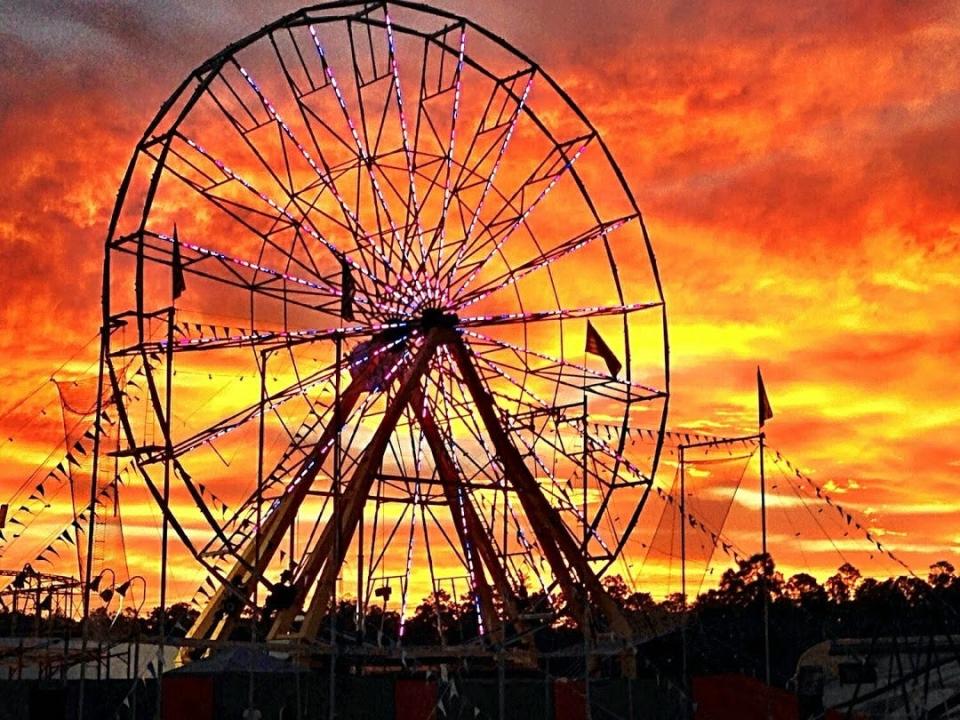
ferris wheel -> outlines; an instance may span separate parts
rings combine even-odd
[[[475,606],[480,636],[494,640],[528,622],[533,597],[544,615],[565,613],[577,624],[629,635],[628,623],[604,590],[600,576],[624,561],[624,549],[652,484],[661,444],[633,447],[627,441],[630,425],[664,428],[669,385],[665,307],[653,252],[635,200],[602,137],[556,81],[506,42],[464,18],[414,3],[334,3],[300,10],[231,45],[196,69],[168,99],[139,142],[121,187],[106,246],[104,322],[109,334],[105,355],[126,449],[168,526],[177,568],[170,582],[200,585],[201,614],[189,634],[200,641],[227,637],[246,614],[255,615],[266,638],[316,639],[333,600],[349,596],[361,609],[389,600],[403,619],[422,598],[445,591]],[[130,392],[128,367],[143,367],[143,392]]]

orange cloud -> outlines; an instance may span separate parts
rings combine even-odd
[[[960,158],[958,11],[951,3],[850,2],[839,7],[742,5],[707,1],[694,4],[552,3],[496,4],[468,11],[532,55],[565,86],[606,137],[637,195],[651,230],[667,295],[674,371],[671,425],[741,433],[753,424],[754,365],[762,364],[777,417],[768,428],[771,443],[820,477],[856,480],[844,499],[896,534],[889,542],[919,568],[957,547],[949,515],[938,510],[940,499],[955,492],[958,393],[950,360],[960,348],[956,307],[960,306],[960,195],[955,177]],[[266,15],[259,3],[224,6],[208,12],[162,2],[160,9],[95,7],[77,3],[26,6],[0,39],[0,159],[5,179],[0,194],[1,379],[10,399],[24,396],[97,331],[102,245],[117,186],[138,136],[163,97],[205,56],[293,5],[279,2]],[[28,427],[0,486],[9,495],[53,433]],[[132,513],[131,558],[148,559],[149,499],[144,495]],[[645,256],[618,257],[628,285],[645,267]],[[816,567],[831,568],[830,548],[810,545]],[[3,418],[3,430],[14,435],[29,418],[15,414]],[[95,348],[66,370],[79,373],[95,357]],[[749,512],[731,527],[750,532]],[[467,2],[446,4],[467,13]]]

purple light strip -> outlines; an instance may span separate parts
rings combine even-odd
[[[350,337],[361,335],[373,334],[384,330],[402,327],[404,323],[384,323],[367,326],[354,326],[324,330],[310,329],[295,331],[257,331],[247,334],[223,337],[205,337],[195,338],[185,337],[174,340],[172,345],[181,347],[190,346],[199,346],[214,343],[228,343],[261,340],[311,338],[318,340],[333,338],[337,336]],[[161,348],[166,348],[167,344],[166,339],[162,339],[157,342]]]
[[[385,22],[389,48],[390,62],[398,107],[403,148],[407,166],[410,196],[413,207],[413,216],[420,252],[421,260],[425,265],[427,258],[422,236],[423,232],[420,221],[420,214],[417,196],[412,156],[409,144],[409,136],[402,96],[402,92],[397,60],[396,47],[389,12],[385,10]],[[412,250],[412,240],[406,249]],[[417,299],[423,301],[422,296]]]
[[[548,184],[511,226],[484,259],[476,265],[459,289],[457,294],[462,294],[489,260],[499,251],[520,225],[524,223],[531,213],[546,197],[563,176],[573,165],[586,149],[589,141],[584,143],[553,177]],[[452,278],[451,287],[457,280]]]
[[[610,448],[606,443],[588,432],[587,437],[589,442],[595,445],[604,453],[610,457],[620,462],[633,474],[642,481],[648,483],[652,482],[650,478],[642,472],[639,468],[623,455]]]
[[[460,520],[464,541],[464,552],[467,565],[475,608],[477,612],[479,633],[481,637],[485,634],[479,594],[477,590],[477,575],[470,536],[465,514],[465,504],[466,492],[462,485],[457,488],[460,504]],[[427,379],[438,389],[438,396],[442,396],[447,409],[445,413],[447,431],[451,441],[455,443],[453,432],[449,418],[449,402],[442,384],[431,377]],[[454,451],[448,453],[461,478],[466,478]],[[426,411],[427,395],[424,393],[424,414]],[[446,346],[441,346],[442,350],[446,351]],[[443,359],[449,361],[448,356]]]
[[[559,254],[550,258],[543,262],[518,272],[511,271],[508,277],[500,284],[490,289],[483,291],[478,295],[467,296],[456,306],[461,310],[482,300],[492,294],[514,284],[527,275],[548,266],[554,262],[582,248],[597,239],[604,237],[626,224],[630,220],[620,220],[612,223],[601,230],[585,237]]]
[[[643,310],[661,306],[662,302],[649,302],[623,305],[605,306],[593,306],[571,309],[563,309],[529,312],[520,312],[491,315],[474,316],[460,319],[459,327],[471,327],[495,324],[505,324],[518,321],[529,322],[534,322],[558,319],[568,319],[587,318],[621,314]]]
[[[464,552],[470,578],[472,594],[474,598],[474,604],[478,614],[478,623],[480,637],[485,634],[480,604],[479,595],[476,588],[476,572],[472,546],[469,539],[469,534],[465,514],[465,493],[462,487],[458,487],[457,492],[460,504],[460,522],[463,529],[464,545]]]
[[[290,274],[286,273],[246,260],[228,255],[222,252],[179,239],[180,245],[202,255],[229,262],[250,269],[284,279],[293,283],[330,293],[333,297],[341,297],[341,291],[332,286],[315,283]],[[162,233],[152,233],[156,238],[173,244],[173,237]]]
[[[399,234],[388,209],[385,198],[378,182],[369,164],[369,156],[366,151],[348,109],[339,85],[334,75],[332,67],[328,62],[316,31],[315,26],[311,25],[309,29],[323,67],[337,98],[354,140],[362,164],[368,168],[368,172],[371,182],[392,232],[395,241],[400,241]],[[400,253],[401,263],[411,269],[404,253]]]
[[[456,126],[459,115],[462,86],[462,71],[464,63],[466,31],[462,27],[460,37],[457,66],[455,73],[456,79],[455,84],[449,147],[447,158],[447,175],[444,185],[444,194],[441,217],[442,219],[439,225],[439,248],[437,253],[438,263],[437,272],[442,261],[446,234],[446,217],[453,195],[450,185],[455,150],[456,132]],[[438,280],[436,288],[431,289],[430,300],[441,300],[442,296]]]
[[[482,193],[452,267],[447,276],[447,282],[444,289],[444,301],[449,301],[454,276],[462,261],[475,226],[477,222],[490,189],[494,181],[523,109],[533,84],[534,76],[532,72],[513,115],[506,134],[491,172],[485,183]]]
[[[608,375],[563,359],[558,358],[504,341],[493,338],[471,330],[464,330],[464,333],[484,342],[500,346],[506,349],[514,350],[521,358],[525,354],[529,354],[557,365],[568,367],[578,372],[583,373],[609,381],[612,378]],[[639,388],[646,392],[662,396],[662,392],[644,385],[632,382],[628,383],[622,380],[616,380],[617,383],[628,385],[633,388]]]
[[[390,262],[373,239],[361,226],[359,219],[336,188],[333,178],[317,165],[309,153],[302,145],[289,127],[282,119],[273,105],[250,74],[245,68],[240,67],[240,72],[257,95],[262,103],[287,136],[295,145],[301,154],[327,188],[331,191],[341,208],[355,224],[360,231],[359,235],[367,241],[377,256],[385,265],[390,266]]]
[[[405,576],[408,580],[402,587],[402,591],[400,615],[400,622],[398,634],[398,641],[403,639],[405,630],[409,580],[412,565],[412,558],[415,541],[416,515],[416,507],[420,502],[419,491],[415,486],[414,497],[414,504],[411,510],[411,516],[410,533],[407,550],[406,561]]]
[[[537,565],[533,557],[533,551],[534,545],[529,542],[523,530],[516,510],[505,493],[505,501],[515,527],[518,539],[525,550],[525,561],[536,577],[540,584],[545,596],[548,596],[548,586],[539,572]],[[484,441],[482,435],[478,434],[476,438],[479,443],[485,457],[496,457]],[[452,372],[455,362],[445,346],[440,347]],[[509,492],[505,477],[498,478],[494,477],[494,484]],[[464,344],[468,351],[474,358],[479,359],[479,357],[468,344]],[[456,463],[462,475],[466,477],[455,456]]]

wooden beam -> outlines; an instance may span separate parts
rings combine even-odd
[[[189,639],[227,639],[238,621],[239,612],[232,615],[222,612],[225,601],[232,596],[245,603],[278,549],[301,506],[333,445],[334,438],[339,429],[332,421],[325,427],[320,439],[303,463],[306,470],[296,484],[284,494],[279,505],[266,520],[259,532],[259,547],[256,530],[240,550],[240,557],[227,576],[226,581],[218,586],[185,636]],[[360,396],[368,390],[367,386],[373,362],[360,367],[349,385],[341,395],[339,411],[333,417],[339,417],[341,427],[349,418]],[[248,567],[255,567],[256,573],[247,572]]]
[[[425,336],[424,343],[413,362],[407,366],[398,390],[388,405],[376,431],[354,471],[349,485],[343,495],[339,524],[331,518],[298,577],[298,601],[278,615],[270,632],[270,638],[289,631],[293,620],[301,608],[310,587],[319,573],[319,580],[298,634],[302,638],[312,640],[317,637],[323,618],[327,612],[336,579],[359,522],[373,483],[378,473],[391,436],[401,415],[441,341],[447,335],[441,329],[433,329]]]
[[[540,487],[502,425],[494,403],[475,368],[468,349],[459,337],[449,344],[451,351],[509,479],[517,489],[517,495],[542,549],[576,618],[586,630],[589,624],[587,610],[591,596],[599,605],[614,631],[625,640],[632,639],[633,631],[626,617],[606,591],[582,554],[579,545],[571,536],[565,524],[543,495]],[[580,583],[574,582],[570,569],[575,571]]]

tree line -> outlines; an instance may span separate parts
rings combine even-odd
[[[954,566],[944,559],[931,565],[926,578],[909,575],[881,579],[863,576],[857,568],[846,562],[822,583],[806,572],[785,577],[769,555],[757,554],[724,572],[718,585],[687,601],[678,593],[656,601],[651,594],[631,589],[619,574],[603,578],[604,587],[626,613],[642,642],[637,651],[649,661],[648,666],[679,676],[682,652],[686,651],[688,673],[694,675],[734,671],[763,678],[764,660],[763,604],[767,596],[773,682],[783,686],[794,674],[801,653],[825,639],[928,636],[945,632],[960,619],[960,579]],[[501,628],[483,628],[475,601],[469,594],[456,599],[441,589],[401,615],[396,602],[388,604],[389,593],[380,593],[381,604],[371,603],[359,619],[354,600],[342,599],[323,625],[342,643],[417,646],[455,645],[478,639],[482,633],[494,630],[509,643],[532,642],[542,653],[583,644],[583,637],[560,599],[521,589],[518,600],[521,621]],[[158,636],[163,622],[167,637],[183,636],[199,613],[197,609],[183,602],[142,613],[98,607],[90,613],[90,637],[98,641]],[[79,623],[55,611],[31,615],[0,609],[0,635],[78,635]],[[248,640],[254,632],[264,638],[271,617],[265,616],[239,624],[231,639]],[[601,640],[606,629],[598,624],[594,629]]]

